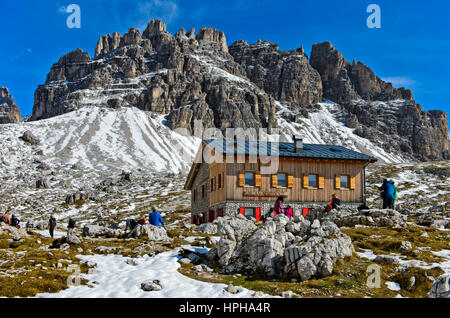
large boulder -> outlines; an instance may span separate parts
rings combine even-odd
[[[81,240],[76,235],[68,233],[66,237],[66,243],[70,244],[71,245],[77,245],[81,244]]]
[[[447,274],[440,276],[433,284],[431,289],[428,295],[429,298],[450,298],[450,274]]]
[[[147,224],[144,226],[142,226],[142,232],[147,234],[148,236],[148,240],[151,241],[167,242],[171,240],[168,235],[166,229],[165,229],[161,227],[157,227],[152,225]]]
[[[33,145],[38,145],[40,144],[40,140],[36,137],[35,137],[31,131],[28,130],[23,133],[23,135],[19,138],[21,139],[25,142],[30,144]]]
[[[4,223],[0,223],[0,235],[6,235],[16,240],[18,240],[21,238],[27,237],[28,235],[26,229],[20,228],[21,229],[11,226],[10,226]]]
[[[33,229],[42,230],[47,229],[49,225],[48,221],[32,220],[28,220],[26,224],[26,228],[29,229]]]
[[[400,213],[394,210],[388,210],[374,209],[358,211],[356,208],[343,208],[339,210],[333,210],[329,213],[322,214],[320,218],[322,220],[328,220],[335,223],[340,227],[354,227],[358,225],[382,227],[389,227],[400,226],[405,227],[406,225],[407,216]]]
[[[86,237],[90,237],[97,238],[101,237],[110,238],[116,238],[120,237],[123,233],[123,231],[119,229],[114,229],[97,225],[85,225],[83,229],[83,236]]]
[[[314,277],[326,277],[332,274],[336,260],[353,255],[354,249],[351,238],[340,231],[336,224],[326,221],[322,224],[317,220],[310,222],[301,218],[291,220],[282,214],[274,218],[268,218],[266,222],[258,228],[250,221],[245,222],[243,217],[227,217],[219,221],[219,232],[221,236],[217,250],[221,272],[230,274],[235,273],[255,274],[278,278],[308,280]]]
[[[222,265],[227,265],[229,262],[238,243],[242,242],[246,237],[250,236],[253,231],[257,229],[254,223],[241,215],[236,216],[238,217],[233,217],[227,216],[223,218],[219,219],[218,226],[218,233],[220,234],[221,238],[218,244],[217,250],[219,258],[219,263]]]
[[[201,233],[213,235],[218,233],[218,230],[217,225],[209,223],[205,223],[207,224],[203,224],[198,227],[197,231]]]
[[[156,291],[161,291],[162,289],[161,283],[157,280],[151,280],[141,283],[141,288],[142,290],[147,292]]]

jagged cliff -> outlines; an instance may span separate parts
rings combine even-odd
[[[324,98],[339,104],[340,112],[335,116],[348,127],[354,129],[354,134],[367,139],[390,152],[394,152],[409,159],[432,160],[449,158],[447,113],[437,111],[425,112],[413,99],[412,92],[403,88],[397,89],[381,80],[366,66],[359,62],[350,63],[328,42],[318,44],[313,47],[310,60],[302,47],[292,51],[280,51],[278,45],[265,41],[250,44],[241,40],[228,47],[225,34],[212,28],[202,28],[198,33],[182,29],[174,35],[167,32],[166,25],[158,20],[153,20],[142,34],[136,29],[131,29],[124,35],[117,33],[101,37],[96,47],[94,59],[86,52],[79,49],[64,56],[52,67],[45,84],[36,89],[32,119],[37,120],[60,115],[85,106],[100,106],[112,108],[131,107],[166,115],[166,123],[171,129],[186,128],[192,132],[194,120],[203,120],[203,127],[232,128],[274,128],[278,126],[277,113],[281,104],[291,110],[290,114],[307,118],[310,113],[321,109],[318,105]]]
[[[8,88],[0,87],[0,124],[16,123],[21,121],[21,115],[20,110],[13,99],[9,92]]]

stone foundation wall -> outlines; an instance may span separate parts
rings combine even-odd
[[[273,210],[275,202],[257,201],[225,201],[211,206],[208,211],[203,211],[206,212],[213,210],[217,216],[217,209],[223,209],[223,216],[234,216],[238,214],[241,207],[250,208],[261,208],[261,216],[263,217],[269,214]],[[302,214],[303,208],[315,209],[316,208],[324,209],[330,202],[283,202],[283,208],[285,208],[289,205],[293,208],[294,212],[297,210]],[[359,207],[362,203],[342,203],[341,207]],[[195,213],[193,214],[201,215],[201,213]]]

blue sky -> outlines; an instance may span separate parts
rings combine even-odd
[[[0,51],[0,86],[7,86],[24,115],[31,114],[34,97],[34,92],[38,85],[44,83],[51,66],[63,55],[78,48],[88,51],[93,56],[97,40],[101,35],[116,32],[125,33],[131,26],[143,30],[150,19],[161,18],[168,26],[168,31],[174,34],[182,27],[186,29],[208,26],[225,31],[229,45],[241,38],[252,43],[260,39],[278,43],[283,50],[294,49],[303,45],[309,55],[313,43],[331,41],[350,62],[355,59],[371,67],[379,77],[392,81],[396,87],[405,86],[413,90],[415,98],[425,110],[440,109],[450,113],[450,29],[447,22],[450,16],[450,5],[448,1],[370,0],[350,0],[296,1],[240,0],[217,1],[213,0],[140,0],[136,1],[114,0],[56,0],[30,1],[2,0],[0,4],[0,28],[2,32]],[[62,9],[74,2],[81,7],[81,29],[69,29],[66,25],[67,13]],[[365,23],[369,15],[365,10],[370,3],[378,4],[381,8],[382,29],[369,29]]]

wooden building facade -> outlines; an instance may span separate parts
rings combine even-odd
[[[304,145],[301,137],[294,137],[295,143],[273,143],[245,142],[239,143],[226,141],[208,140],[203,142],[184,188],[191,191],[192,209],[192,223],[212,222],[218,217],[240,213],[246,216],[252,216],[259,219],[272,211],[276,200],[280,195],[284,197],[283,205],[300,211],[320,206],[325,207],[333,194],[337,194],[344,205],[360,205],[365,203],[365,167],[378,159],[342,147],[323,145]],[[268,160],[277,160],[276,169],[267,174]]]

